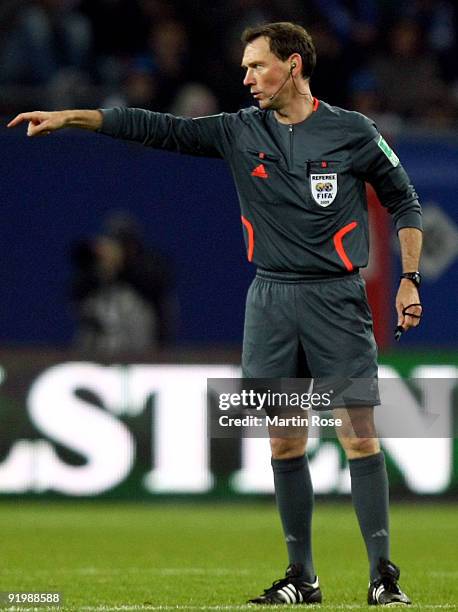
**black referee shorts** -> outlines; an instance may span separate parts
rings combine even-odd
[[[374,339],[372,317],[366,294],[364,281],[358,273],[318,280],[305,280],[293,274],[259,270],[248,291],[246,306],[242,362],[243,378],[314,378],[314,388],[318,388],[323,381],[340,381],[349,389],[345,381],[357,381],[352,406],[371,406],[380,404],[377,380],[377,347]],[[350,406],[347,391],[344,404],[333,403],[333,408],[341,405]]]

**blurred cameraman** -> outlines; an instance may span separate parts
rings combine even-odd
[[[78,326],[75,341],[77,348],[84,351],[111,356],[120,353],[136,354],[158,349],[171,342],[174,330],[177,310],[170,262],[160,253],[145,247],[138,225],[131,217],[123,214],[116,214],[107,219],[105,232],[93,239],[80,241],[73,246],[71,255],[74,269],[72,284],[72,300],[77,314]]]

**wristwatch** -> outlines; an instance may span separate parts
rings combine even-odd
[[[406,272],[402,273],[400,278],[402,279],[404,278],[412,281],[418,290],[420,286],[422,279],[420,272],[416,271],[413,272]]]

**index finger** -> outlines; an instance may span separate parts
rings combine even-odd
[[[31,120],[32,116],[32,113],[22,113],[18,115],[13,119],[13,120],[9,122],[7,126],[8,128],[15,127],[20,124],[27,121]]]
[[[418,303],[419,304],[411,304],[404,307],[402,311],[402,314],[407,317],[411,317],[413,319],[419,320],[421,319],[423,308],[422,310],[422,305]]]
[[[405,329],[409,329],[413,327],[417,327],[420,323],[422,311],[422,307],[416,305],[406,308],[410,308],[409,312],[403,312],[403,320],[402,325]]]

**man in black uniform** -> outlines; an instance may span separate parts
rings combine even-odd
[[[11,121],[11,127],[28,120],[28,136],[43,135],[64,127],[78,127],[180,153],[223,158],[229,163],[239,194],[248,259],[257,265],[257,274],[248,292],[242,361],[244,377],[274,378],[302,376],[377,379],[376,348],[363,280],[357,271],[368,262],[368,228],[365,180],[371,183],[396,224],[401,247],[403,272],[396,300],[399,326],[405,331],[419,323],[418,267],[421,248],[421,211],[416,194],[398,159],[371,121],[363,115],[331,106],[312,97],[308,83],[316,61],[312,39],[302,27],[288,23],[275,23],[248,29],[243,36],[245,46],[242,65],[246,72],[244,81],[259,105],[235,113],[188,119],[136,109],[120,108],[98,111],[25,112]],[[373,418],[373,406],[380,402],[375,384],[350,409],[334,409],[344,423],[337,433],[349,460],[353,501],[368,554],[370,569],[368,601],[371,605],[407,604],[411,602],[398,586],[399,570],[389,559],[388,486],[384,457],[377,440]],[[306,452],[307,434],[300,437],[271,437],[272,461],[277,502],[285,534],[290,564],[284,577],[250,602],[261,604],[321,603],[321,592],[312,561],[311,532],[313,494]]]

